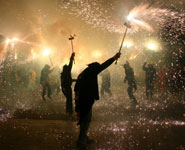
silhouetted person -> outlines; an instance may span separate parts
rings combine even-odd
[[[148,64],[148,67],[146,67],[146,63],[147,65],[146,61],[143,66],[143,69],[146,73],[145,77],[146,91],[146,95],[147,99],[152,98],[153,95],[154,83],[156,76],[156,69],[154,68],[152,64]]]
[[[52,94],[55,92],[57,94],[59,94],[60,90],[61,83],[60,82],[60,73],[61,71],[59,67],[57,66],[56,66],[53,71],[50,75],[51,84]]]
[[[68,65],[64,65],[63,68],[63,70],[61,74],[61,83],[62,91],[66,98],[66,113],[67,113],[71,116],[73,112],[72,96],[72,87],[71,89],[72,81],[71,72],[73,64],[75,53],[72,53],[70,60]]]
[[[41,72],[40,83],[41,84],[43,88],[42,95],[43,100],[45,100],[45,95],[47,90],[48,97],[51,98],[51,90],[49,80],[49,74],[54,70],[50,70],[50,66],[46,64],[42,70]]]
[[[89,142],[93,142],[89,139],[88,140],[87,133],[90,125],[92,114],[92,107],[94,103],[95,100],[99,100],[99,95],[98,86],[97,75],[102,71],[108,67],[116,60],[120,57],[120,53],[117,53],[115,56],[109,59],[102,64],[100,64],[97,62],[96,62],[89,64],[87,68],[78,76],[74,91],[75,91],[75,110],[77,113],[79,117],[79,120],[78,125],[80,125],[80,133],[78,138],[77,145],[80,149],[81,146],[82,148],[86,146]]]
[[[106,70],[102,72],[103,73],[99,75],[102,77],[101,92],[101,96],[104,96],[104,92],[108,93],[110,97],[111,96],[112,96],[111,90],[110,89],[111,85],[110,78],[110,73],[108,69],[106,69]]]
[[[125,83],[128,82],[128,89],[127,89],[129,97],[132,103],[132,104],[136,105],[137,103],[137,101],[133,93],[134,93],[134,89],[136,92],[137,88],[137,87],[134,75],[134,71],[132,67],[130,66],[128,62],[125,62],[127,63],[123,65],[125,70],[125,77],[124,81]]]

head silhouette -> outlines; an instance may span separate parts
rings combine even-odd
[[[49,70],[50,68],[50,67],[47,63],[44,67],[44,69]]]
[[[97,62],[95,62],[88,64],[89,69],[90,68],[94,68],[95,69],[99,67],[101,65]]]

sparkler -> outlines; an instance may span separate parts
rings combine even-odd
[[[75,36],[76,36],[74,33],[73,37],[71,34],[69,38],[69,39],[71,42],[72,49],[72,53],[74,53],[73,41]],[[75,61],[74,59],[74,63],[75,65]]]
[[[131,23],[129,24],[133,24],[131,25],[135,27],[135,28],[139,28],[140,27],[146,29],[148,31],[153,31],[153,28],[150,26],[152,25],[150,25],[144,21],[137,19],[137,11],[131,11],[127,18],[127,20]]]
[[[126,28],[125,31],[121,44],[119,51],[119,54],[121,52],[124,41],[129,27],[130,28],[131,28],[130,24],[128,22],[124,22],[126,23],[124,24]],[[115,63],[116,65],[117,63],[117,59]]]

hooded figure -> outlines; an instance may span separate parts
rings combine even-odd
[[[111,85],[110,73],[108,69],[107,69],[101,74],[99,75],[102,77],[101,92],[101,96],[104,96],[104,92],[108,93],[110,97],[111,95],[112,97],[112,93],[110,89]]]
[[[69,65],[65,65],[63,66],[63,70],[61,74],[61,83],[62,91],[66,98],[66,113],[67,113],[71,116],[73,112],[72,97],[72,87],[71,89],[72,81],[71,72],[73,64],[75,53],[72,53],[69,63]]]
[[[156,76],[156,69],[154,68],[152,64],[148,64],[148,67],[146,67],[146,63],[147,65],[146,61],[143,66],[143,70],[146,72],[145,76],[146,80],[145,78],[146,90],[146,95],[147,99],[152,98],[153,95],[154,83]]]
[[[135,90],[136,92],[137,88],[136,82],[135,80],[133,67],[132,69],[128,62],[125,62],[127,63],[123,65],[123,66],[125,70],[125,76],[126,74],[124,81],[124,82],[128,82],[128,87],[127,91],[130,99],[135,106],[137,103],[137,101],[133,93],[134,91],[132,90]]]
[[[45,96],[47,90],[48,93],[48,97],[51,98],[51,89],[49,81],[49,74],[54,70],[50,70],[50,66],[46,64],[42,70],[41,72],[40,83],[41,84],[43,88],[42,95],[43,100],[45,100]]]
[[[120,57],[120,53],[117,53],[115,56],[109,59],[102,64],[100,64],[97,62],[96,62],[89,64],[87,68],[78,76],[74,91],[75,91],[75,110],[77,113],[79,117],[79,120],[78,125],[80,125],[80,133],[78,138],[77,145],[79,147],[83,147],[87,145],[90,141],[87,136],[88,129],[90,125],[92,114],[92,107],[94,103],[95,100],[99,100],[99,96],[97,75],[102,71],[108,67],[116,60]]]

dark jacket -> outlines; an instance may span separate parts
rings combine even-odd
[[[94,103],[94,100],[98,100],[99,98],[98,82],[97,77],[98,74],[109,66],[114,62],[114,58],[110,58],[102,64],[97,63],[93,63],[88,66],[90,67],[88,67],[79,75],[74,89],[76,98],[75,97],[76,104],[76,108],[74,109],[78,112],[82,112],[84,113],[88,111],[89,111]]]
[[[72,69],[73,63],[73,59],[71,56],[70,61],[68,65],[64,65],[63,70],[61,74],[61,86],[64,87],[71,87],[72,83],[71,71]]]
[[[49,82],[49,74],[54,70],[50,70],[50,69],[49,65],[44,65],[46,66],[42,69],[41,74],[40,80],[40,84],[44,84]]]
[[[100,75],[102,78],[102,87],[105,87],[110,88],[111,84],[110,79],[111,81],[110,76],[110,72],[107,70],[106,70],[101,74]]]
[[[134,72],[133,68],[132,68],[128,65],[129,66],[125,67],[125,73],[126,77],[125,75],[125,80],[128,81],[128,85],[136,89],[137,89],[136,80],[135,82]]]
[[[153,66],[147,67],[146,68],[146,63],[144,63],[143,68],[143,69],[146,73],[145,76],[145,80],[146,84],[148,84],[153,83],[155,78],[156,78],[156,70]]]

